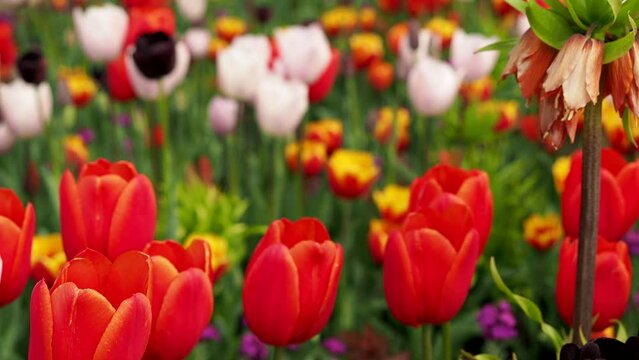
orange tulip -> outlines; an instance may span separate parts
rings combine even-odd
[[[225,41],[229,43],[236,37],[243,34],[247,32],[247,26],[245,22],[241,19],[236,17],[230,16],[223,16],[218,18],[215,22],[215,30],[218,37]]]
[[[31,250],[35,228],[35,210],[30,203],[25,209],[17,195],[11,189],[0,188],[0,306],[7,305],[19,297],[23,291],[29,278]]]
[[[331,241],[328,232],[322,223],[312,218],[305,218],[294,222],[284,219],[273,222],[257,246],[247,267],[243,292],[243,304],[246,321],[250,329],[261,341],[274,346],[283,346],[303,343],[316,335],[324,328],[333,311],[343,260],[342,246]]]
[[[326,33],[330,36],[334,36],[340,34],[347,34],[353,31],[358,21],[358,16],[357,12],[353,7],[347,6],[337,6],[327,11],[322,15],[321,20],[322,25]]]
[[[563,233],[559,216],[552,214],[545,216],[536,214],[527,218],[524,223],[524,239],[532,246],[539,251],[545,251],[551,248],[562,239]]]
[[[138,173],[133,164],[126,162],[111,163],[103,158],[94,162],[86,164],[80,173],[77,182],[69,171],[64,173],[60,186],[60,204],[61,230],[65,251],[70,260],[86,248],[91,248],[113,259],[128,250],[140,250],[154,238],[156,222],[156,204],[153,186],[147,177]]]
[[[308,123],[305,127],[305,139],[312,141],[318,141],[323,143],[326,145],[327,151],[330,154],[342,146],[343,138],[343,124],[339,119],[327,118],[321,120]]]
[[[386,35],[386,42],[388,47],[393,54],[397,55],[399,51],[399,45],[404,36],[408,36],[409,32],[409,26],[407,22],[403,22],[394,25],[389,29]]]
[[[379,61],[372,64],[368,69],[368,80],[370,85],[375,89],[379,91],[383,91],[389,88],[392,84],[394,77],[394,69],[392,64],[387,62]]]
[[[355,33],[350,37],[349,42],[352,55],[352,59],[356,68],[361,69],[366,68],[377,60],[381,59],[384,53],[383,40],[379,34],[370,32]]]
[[[286,146],[285,155],[288,168],[293,172],[298,171],[300,160],[302,165],[304,175],[308,177],[316,176],[322,172],[326,165],[327,152],[325,144],[321,142],[305,140],[301,144],[297,143],[291,143]],[[300,146],[301,148],[301,156],[300,153]]]
[[[363,196],[367,194],[380,173],[380,169],[376,163],[374,158],[370,153],[359,151],[340,149],[333,153],[328,163],[329,179],[329,183],[333,192],[339,197],[347,199],[351,199]]]
[[[369,6],[365,6],[360,10],[359,15],[359,22],[360,28],[364,31],[374,31],[377,20],[377,14],[374,8]]]

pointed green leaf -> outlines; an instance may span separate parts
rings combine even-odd
[[[599,28],[606,27],[614,23],[621,8],[621,0],[566,0],[569,9],[572,9],[579,20],[588,28],[593,25]]]
[[[616,339],[622,342],[626,342],[628,338],[627,330],[626,329],[622,322],[618,320],[614,320],[612,321],[618,325]]]
[[[623,120],[623,124],[626,136],[630,143],[636,148],[638,147],[630,124],[631,118],[629,109],[624,112]],[[638,120],[633,118],[632,120],[636,121]]]
[[[551,10],[561,16],[568,21],[572,20],[571,19],[571,16],[566,6],[559,2],[559,0],[545,0],[545,3],[549,6]]]
[[[475,53],[477,53],[489,51],[508,51],[514,47],[517,43],[519,40],[515,38],[505,40],[496,42],[483,47],[475,51]]]
[[[634,20],[629,17],[629,21],[633,29],[623,37],[613,41],[607,42],[604,45],[604,64],[607,64],[617,59],[629,51],[632,47],[634,43],[637,29]]]
[[[560,49],[568,38],[575,33],[571,27],[570,23],[560,15],[552,11],[544,9],[535,1],[530,1],[526,9],[526,14],[532,29],[534,32],[543,42],[556,49]]]
[[[524,0],[506,0],[506,2],[518,11],[522,13],[525,13],[525,11],[527,4]]]

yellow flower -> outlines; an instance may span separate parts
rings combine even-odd
[[[65,159],[67,166],[80,168],[88,160],[89,156],[89,151],[84,141],[80,135],[69,135],[64,138]]]
[[[98,89],[95,82],[83,69],[77,68],[62,68],[59,73],[61,97],[70,103],[72,103],[77,107],[82,107],[88,104],[94,97]]]
[[[217,57],[218,54],[229,45],[228,42],[220,38],[214,37],[216,38],[212,38],[209,44],[208,51],[208,56],[210,60],[215,61]]]
[[[32,277],[38,281],[43,278],[50,285],[52,285],[61,268],[67,260],[64,252],[62,239],[60,234],[56,233],[57,234],[41,235],[35,236],[33,242],[31,254],[31,259]]]
[[[384,53],[383,40],[379,34],[371,32],[360,32],[352,35],[349,40],[350,47],[355,66],[359,69],[365,68],[371,64],[376,60],[381,59]]]
[[[333,191],[337,196],[348,199],[360,197],[368,193],[373,183],[380,174],[380,170],[376,163],[374,158],[370,153],[361,151],[339,149],[333,153],[328,163],[329,175],[329,183]]]
[[[539,251],[543,251],[547,250],[562,239],[563,233],[560,217],[555,214],[550,214],[545,216],[534,214],[526,219],[524,222],[524,239],[531,245]]]
[[[567,177],[570,170],[571,164],[571,159],[568,155],[563,157],[560,157],[556,159],[552,167],[552,172],[554,179],[556,189],[560,195],[563,192],[564,188],[565,181]]]
[[[400,228],[402,224],[395,223],[380,219],[374,219],[369,222],[368,243],[369,251],[375,263],[380,264],[383,262],[384,255],[386,246],[391,232]]]
[[[396,185],[397,184],[391,184],[386,186],[380,191],[373,191],[373,199],[382,217],[387,220],[395,222],[401,221],[401,220],[406,214],[408,210],[410,198],[410,188]]]
[[[400,108],[395,111],[390,107],[385,107],[380,110],[375,123],[374,136],[379,143],[384,145],[388,143],[392,140],[394,130],[393,128],[393,124],[397,124],[397,150],[400,151],[405,150],[409,143],[410,124],[411,120],[409,111],[405,108]]]
[[[308,177],[318,175],[325,168],[327,156],[326,146],[323,142],[308,140],[304,140],[301,145],[302,151],[301,156],[301,160],[303,167],[304,174]],[[294,142],[287,145],[285,151],[285,156],[289,169],[294,172],[298,170],[298,165],[300,146],[299,142]]]
[[[229,16],[221,16],[216,20],[215,25],[215,30],[218,36],[224,40],[230,42],[237,36],[244,34],[247,30],[247,26],[245,22],[241,19],[237,17]]]
[[[214,274],[214,279],[219,279],[219,278],[229,266],[228,249],[228,244],[227,240],[214,234],[206,233],[194,233],[187,238],[184,244],[185,248],[190,246],[196,238],[206,241],[209,245],[211,249],[211,268]]]
[[[360,28],[365,31],[372,31],[375,27],[377,19],[377,13],[374,8],[369,6],[365,6],[360,10],[359,17]]]
[[[341,33],[350,33],[355,27],[357,25],[358,17],[357,11],[352,7],[346,6],[338,6],[329,10],[322,15],[321,22],[326,32],[330,37]]]
[[[327,148],[328,153],[331,153],[341,147],[343,140],[343,125],[340,120],[332,118],[326,118],[321,120],[308,123],[305,128],[305,139],[313,141],[318,141],[324,143]]]
[[[424,28],[428,29],[439,37],[441,41],[441,47],[445,48],[449,47],[452,37],[454,33],[458,27],[455,21],[440,17],[435,17],[425,24]]]

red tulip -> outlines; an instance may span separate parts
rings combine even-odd
[[[17,195],[11,189],[0,188],[0,307],[10,303],[20,296],[24,289],[29,277],[31,266],[31,251],[35,226],[35,212],[33,206],[29,203],[25,209]]]
[[[63,175],[60,187],[60,204],[61,230],[66,256],[71,259],[86,248],[91,248],[113,259],[128,250],[140,250],[154,238],[156,219],[156,202],[152,184],[146,176],[138,174],[133,164],[126,162],[111,163],[103,158],[84,166],[76,182],[69,170]]]
[[[86,250],[66,264],[51,291],[42,279],[33,290],[31,301],[31,329],[29,351],[29,360],[88,359],[127,359],[136,360],[141,358],[148,343],[151,327],[151,304],[146,295],[150,273],[151,263],[149,257],[139,252],[128,252],[122,255],[112,263],[104,256],[92,250]]]
[[[601,163],[601,198],[599,214],[599,234],[605,238],[614,241],[619,240],[629,230],[639,217],[639,194],[636,190],[639,186],[639,161],[628,163],[618,153],[611,149],[603,149]],[[582,153],[578,152],[573,155],[570,168],[561,197],[562,223],[567,236],[575,238],[579,237],[579,227],[581,196]]]
[[[453,319],[462,306],[468,293],[481,246],[478,233],[473,224],[472,215],[468,206],[452,195],[448,195],[437,207],[428,207],[409,215],[401,231],[392,233],[385,250],[383,271],[385,295],[390,311],[397,320],[406,325],[413,326],[420,326],[424,324],[441,324]]]
[[[195,240],[189,248],[185,250],[180,244],[170,241],[159,242],[155,241],[148,244],[144,251],[151,256],[152,270],[151,301],[153,317],[153,323],[150,340],[145,355],[146,359],[178,360],[186,358],[197,343],[202,333],[209,322],[213,313],[214,303],[212,285],[213,274],[210,267],[211,251],[208,243],[202,240]]]
[[[17,47],[14,40],[13,33],[13,27],[10,21],[0,21],[0,57],[1,61],[0,66],[0,78],[5,79],[10,76],[14,68],[17,57]]]
[[[175,15],[171,8],[165,7],[135,7],[130,10],[129,15],[129,26],[124,46],[126,47],[135,43],[138,37],[144,34],[158,32],[164,32],[170,36],[174,36],[176,31],[176,22]]]
[[[309,85],[309,101],[315,103],[323,100],[329,94],[332,89],[340,67],[340,52],[336,49],[332,49],[331,59],[327,67],[317,80],[312,84]]]
[[[128,8],[145,7],[158,7],[167,6],[170,4],[170,0],[123,0],[122,2],[124,6]]]
[[[284,219],[273,222],[257,246],[248,264],[243,291],[243,302],[245,317],[250,329],[261,341],[274,346],[283,346],[302,343],[318,334],[327,323],[333,310],[343,261],[342,246],[331,241],[328,232],[322,223],[312,218],[305,218],[294,222]]]
[[[451,195],[459,199],[469,207],[473,215],[474,224],[479,234],[480,242],[480,252],[484,247],[489,237],[493,216],[493,201],[488,176],[485,172],[478,170],[465,170],[447,165],[437,165],[426,172],[423,177],[415,179],[411,185],[411,195],[409,211],[416,211],[423,207],[433,207],[441,197]]]
[[[613,325],[612,320],[619,319],[623,316],[630,296],[632,271],[627,245],[623,242],[611,242],[599,236],[597,247],[593,310],[593,317],[597,317],[592,329],[595,333]],[[556,298],[557,307],[562,318],[568,325],[572,325],[575,287],[575,280],[577,264],[578,239],[567,238],[562,244],[559,256],[559,270],[557,275]]]
[[[107,83],[109,92],[112,98],[118,101],[124,102],[132,100],[136,98],[136,95],[128,76],[125,59],[126,57],[124,53],[118,58],[107,65]]]

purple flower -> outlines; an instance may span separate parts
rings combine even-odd
[[[200,338],[200,341],[213,341],[218,342],[221,340],[221,336],[219,332],[213,325],[208,325],[204,330]]]
[[[249,332],[243,335],[241,340],[241,344],[240,353],[243,358],[250,360],[264,360],[268,359],[268,349],[266,345],[259,340],[256,336]]]
[[[335,356],[339,356],[344,354],[348,351],[346,344],[342,341],[336,337],[332,337],[324,340],[322,344],[323,344],[324,348],[333,355]]]
[[[631,230],[625,235],[624,240],[628,246],[630,254],[633,256],[639,255],[639,231],[633,230]]]
[[[129,127],[131,124],[132,120],[129,114],[124,113],[116,116],[113,119],[114,124],[124,127]]]
[[[481,308],[477,316],[477,321],[482,331],[484,337],[489,340],[510,340],[518,335],[516,326],[517,322],[510,305],[507,301],[503,300],[496,305],[494,304],[488,304]]]
[[[88,145],[89,144],[95,139],[95,134],[93,130],[89,128],[83,128],[78,131],[78,135],[82,138],[83,142]]]

